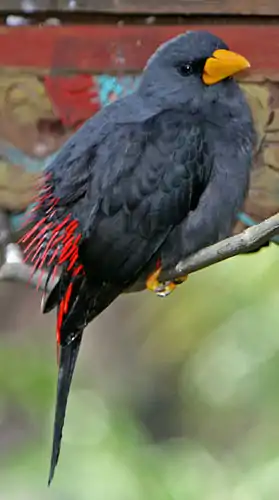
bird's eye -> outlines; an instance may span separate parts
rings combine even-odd
[[[183,64],[179,64],[177,68],[179,73],[183,76],[189,76],[192,72],[192,65],[189,63],[181,63]]]

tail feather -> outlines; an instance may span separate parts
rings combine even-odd
[[[48,295],[49,296],[44,295],[43,298],[42,302],[41,311],[44,315],[45,314],[49,312],[59,303],[60,284],[59,280]]]
[[[49,310],[57,304],[58,314],[57,320],[59,332],[58,339],[58,346],[59,350],[58,361],[58,367],[59,365],[54,426],[52,451],[48,485],[51,484],[59,457],[64,423],[66,414],[67,402],[76,362],[85,326],[104,310],[121,293],[121,289],[110,284],[105,284],[88,287],[85,276],[78,275],[74,278],[65,275],[63,283],[63,274],[61,279],[47,300],[45,306],[45,311]],[[68,287],[71,286],[71,293],[66,301]],[[60,300],[56,304],[58,296]]]
[[[48,485],[51,483],[59,457],[63,428],[66,412],[67,401],[84,328],[91,321],[107,307],[122,291],[121,286],[105,282],[92,283],[92,276],[89,284],[80,255],[81,242],[84,241],[83,227],[72,211],[73,206],[85,195],[84,181],[81,184],[81,188],[74,192],[72,196],[63,196],[62,200],[57,195],[52,174],[48,174],[45,178],[45,182],[38,199],[33,215],[33,226],[20,241],[24,244],[25,259],[33,264],[34,271],[47,267],[48,275],[44,288],[47,289],[51,278],[56,277],[57,270],[61,270],[59,279],[47,298],[45,292],[42,303],[42,310],[45,314],[57,306],[57,331],[58,363],[59,367],[52,453]]]
[[[67,402],[73,375],[78,354],[82,338],[83,331],[80,331],[68,344],[60,347],[59,371],[58,374],[57,393],[53,437],[53,441],[48,485],[51,484],[59,457],[62,437],[62,432],[64,424],[66,412]]]

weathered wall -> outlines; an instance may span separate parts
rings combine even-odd
[[[3,67],[0,71],[0,137],[2,148],[2,160],[0,164],[0,204],[10,210],[22,210],[31,202],[35,194],[37,175],[78,125],[99,109],[121,95],[128,93],[136,86],[138,77],[129,76],[115,77],[109,75],[89,76],[79,74],[70,78],[48,79],[44,82],[35,74],[30,75],[19,72],[8,73]],[[254,169],[251,181],[250,195],[247,201],[245,209],[255,220],[260,220],[278,211],[279,199],[279,81],[265,81],[259,82],[257,78],[241,83],[253,112],[259,137]],[[14,215],[12,219],[14,228],[18,228],[22,218]],[[80,93],[77,89],[80,84]]]
[[[250,186],[250,192],[245,207],[246,213],[252,216],[255,220],[259,221],[276,213],[279,209],[279,80],[259,82],[257,78],[254,82],[252,79],[242,85],[252,110],[258,134],[258,144]]]
[[[184,30],[188,26],[120,26],[63,26],[56,28],[41,28],[32,27],[11,29],[3,28],[0,34],[0,152],[2,158],[0,165],[0,203],[5,209],[13,210],[12,221],[14,229],[18,229],[22,218],[15,214],[31,203],[35,194],[39,174],[68,137],[85,120],[114,99],[133,90],[146,60],[159,43]],[[252,70],[242,83],[253,112],[259,135],[259,145],[255,160],[255,167],[252,178],[250,193],[245,209],[257,221],[278,211],[279,183],[277,160],[279,156],[279,93],[279,52],[278,48],[279,26],[247,25],[227,25],[202,26],[210,29],[227,41],[232,49],[245,54],[251,62]]]
[[[9,29],[4,27],[0,33],[0,150],[3,159],[0,165],[0,202],[5,208],[20,210],[32,200],[35,192],[38,174],[73,131],[86,119],[112,100],[132,90],[142,69],[149,56],[161,42],[188,28],[187,26],[93,26],[61,26],[57,28],[40,28],[32,27]],[[208,25],[203,27],[224,38],[232,49],[244,54],[251,61],[252,71],[242,84],[252,108],[259,133],[259,148],[255,161],[255,168],[252,178],[250,196],[245,208],[257,221],[278,210],[279,179],[277,163],[279,142],[279,93],[279,51],[278,47],[279,29],[276,25],[249,25],[247,20],[247,25]],[[12,215],[13,228],[18,229],[21,219]],[[191,26],[192,30],[200,26]],[[7,159],[11,166],[7,168]],[[20,168],[24,171],[19,175]]]

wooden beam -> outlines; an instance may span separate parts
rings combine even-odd
[[[30,0],[32,1],[26,0],[1,0],[0,5],[0,12],[5,11],[9,13],[15,12],[28,13],[48,11],[53,9],[53,8],[57,9],[57,0]]]
[[[39,0],[32,0],[32,4],[28,0],[24,1],[20,0],[1,0],[0,11],[39,12],[49,11],[56,12],[83,12],[121,14],[154,14],[158,15],[163,14],[191,14],[240,15],[279,15],[279,2],[276,0],[140,0]]]
[[[0,66],[8,68],[19,68],[45,70],[55,73],[68,70],[94,73],[117,72],[137,72],[141,71],[149,57],[159,44],[176,35],[188,29],[205,29],[211,31],[225,40],[232,49],[244,55],[250,60],[253,70],[263,73],[271,71],[279,72],[279,26],[253,25],[214,25],[203,26],[128,26],[120,27],[108,25],[45,27],[0,28]]]

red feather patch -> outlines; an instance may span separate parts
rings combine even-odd
[[[52,187],[50,183],[50,177],[47,177],[32,214],[32,219],[35,225],[21,238],[20,243],[25,244],[24,253],[25,261],[31,261],[33,269],[33,273],[38,270],[45,268],[49,269],[50,277],[55,275],[58,267],[63,265],[73,278],[79,274],[84,272],[83,267],[79,262],[78,257],[78,245],[81,239],[81,234],[79,231],[79,223],[70,213],[63,217],[59,216],[59,199],[52,194]],[[73,285],[71,280],[66,292],[59,305],[57,319],[57,344],[60,345],[61,338],[60,334],[64,316],[68,311]]]

